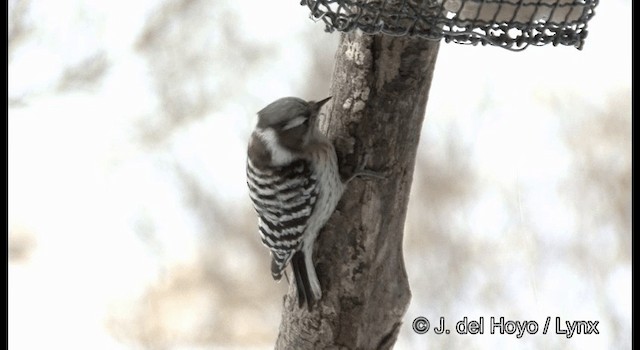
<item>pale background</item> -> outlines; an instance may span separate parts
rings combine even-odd
[[[79,0],[9,0],[8,93],[9,258],[8,263],[9,349],[270,349],[276,341],[285,284],[271,281],[268,252],[260,244],[244,178],[245,147],[258,110],[276,98],[292,95],[314,100],[327,96],[339,34],[326,34],[322,23],[313,23],[299,1],[177,0],[115,1]],[[406,264],[413,296],[395,349],[631,349],[631,0],[607,0],[597,7],[583,51],[570,47],[532,47],[518,54],[498,48],[441,44],[421,139],[405,232]],[[598,321],[599,335],[524,335],[415,335],[410,326],[416,316],[445,317],[450,328],[464,316],[538,321],[541,330],[546,317]]]

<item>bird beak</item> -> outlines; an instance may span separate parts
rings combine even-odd
[[[315,104],[318,109],[319,109],[327,102],[333,97],[331,96],[328,97],[322,100],[316,102]]]

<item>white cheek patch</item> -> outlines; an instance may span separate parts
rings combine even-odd
[[[295,160],[295,155],[281,146],[278,141],[277,136],[274,130],[270,128],[259,130],[255,131],[265,144],[271,156],[272,161],[272,165],[276,166],[280,166],[288,164]]]
[[[308,119],[304,117],[297,117],[287,122],[287,124],[281,129],[284,130],[282,131],[291,129],[301,125]]]

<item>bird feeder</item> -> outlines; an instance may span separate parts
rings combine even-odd
[[[571,46],[582,49],[587,33],[587,24],[593,15],[599,0],[302,0],[300,5],[306,5],[310,10],[312,19],[325,22],[327,31],[349,32],[357,29],[368,34],[383,34],[395,36],[417,36],[427,39],[473,45],[492,45],[515,51],[522,50],[530,45],[541,46],[549,44]]]

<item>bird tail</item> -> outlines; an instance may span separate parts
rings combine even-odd
[[[309,311],[311,311],[314,302],[317,297],[313,296],[320,293],[314,294],[311,281],[310,279],[312,278],[309,274],[308,262],[304,251],[296,251],[293,255],[287,254],[280,254],[276,253],[272,255],[271,273],[274,280],[279,281],[282,277],[286,266],[290,261],[295,281],[298,299],[298,305],[301,309],[306,302]]]
[[[306,302],[309,311],[312,311],[312,307],[314,300],[306,264],[305,259],[305,253],[301,251],[297,251],[293,256],[291,263],[296,284],[298,299],[298,305],[301,309]]]

